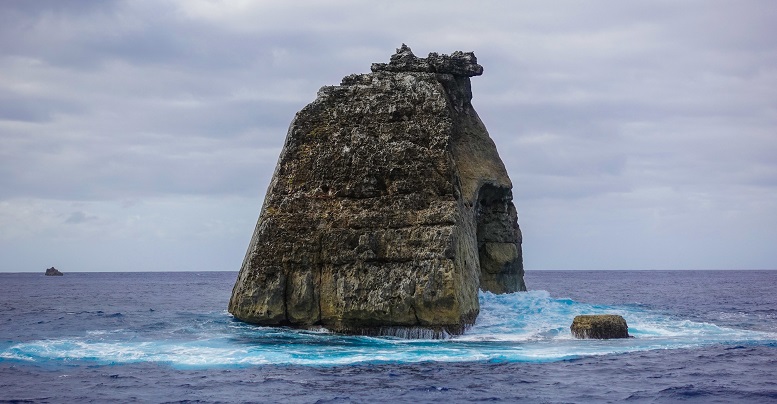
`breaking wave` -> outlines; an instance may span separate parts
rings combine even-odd
[[[198,315],[173,317],[163,322],[155,320],[131,329],[120,328],[86,331],[83,336],[14,342],[0,342],[0,361],[19,361],[45,363],[84,361],[106,364],[149,362],[163,363],[180,368],[203,368],[260,365],[267,364],[325,366],[365,363],[393,363],[490,361],[503,362],[548,362],[587,356],[660,349],[689,348],[713,344],[774,344],[777,339],[776,333],[722,327],[714,324],[678,318],[668,313],[656,312],[637,305],[610,306],[581,303],[568,299],[554,298],[543,290],[501,295],[486,292],[480,294],[481,312],[476,323],[464,335],[443,340],[348,336],[331,333],[325,330],[311,331],[254,326],[236,321],[225,311]],[[576,340],[568,329],[575,315],[594,313],[620,314],[627,320],[632,338],[617,340]],[[131,314],[119,314],[126,318]]]

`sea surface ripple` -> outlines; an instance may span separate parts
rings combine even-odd
[[[537,271],[526,276],[531,292],[500,295],[480,293],[481,312],[475,325],[463,335],[442,340],[416,340],[339,335],[323,330],[312,331],[254,326],[234,320],[224,309],[235,273],[73,273],[50,279],[37,274],[0,274],[2,299],[0,309],[0,399],[51,401],[80,394],[71,383],[84,386],[95,380],[133,392],[128,398],[177,401],[182,385],[199,386],[199,399],[218,401],[213,394],[226,388],[212,386],[217,381],[225,386],[259,388],[265,393],[275,391],[285,396],[265,396],[271,400],[297,397],[302,403],[314,398],[316,390],[335,401],[361,401],[368,396],[377,399],[391,397],[435,400],[446,397],[506,400],[521,398],[581,401],[604,401],[616,398],[640,401],[668,400],[737,399],[761,401],[777,399],[777,387],[767,371],[777,365],[777,309],[772,298],[777,271]],[[568,329],[575,315],[594,313],[618,313],[627,320],[632,338],[620,340],[576,340]],[[34,380],[48,388],[24,391]],[[224,401],[247,401],[235,392]],[[574,381],[575,391],[563,392],[563,386]],[[165,379],[163,390],[152,374]],[[99,394],[85,396],[100,402]],[[548,390],[555,383],[560,389]]]

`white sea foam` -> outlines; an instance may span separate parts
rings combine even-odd
[[[684,348],[717,343],[743,343],[774,342],[777,338],[773,333],[728,328],[706,323],[675,318],[669,315],[629,306],[600,306],[553,298],[544,290],[504,295],[481,293],[481,313],[475,325],[464,335],[444,340],[410,340],[394,338],[342,336],[324,330],[306,331],[251,326],[233,321],[223,313],[213,313],[198,325],[187,325],[186,339],[162,338],[113,330],[92,330],[77,338],[51,339],[12,343],[0,351],[0,360],[44,361],[51,360],[59,361],[82,360],[104,363],[156,362],[182,367],[245,366],[270,364],[337,365],[371,362],[389,362],[408,363],[426,361],[454,362],[459,361],[514,361],[543,362],[586,356],[628,352],[643,350]],[[572,337],[569,327],[575,315],[603,312],[620,314],[627,320],[632,338],[620,340],[577,340]]]

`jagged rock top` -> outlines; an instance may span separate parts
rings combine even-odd
[[[371,67],[372,72],[386,71],[391,72],[421,72],[451,74],[457,76],[464,76],[469,77],[482,75],[483,71],[483,67],[477,63],[477,59],[473,52],[468,52],[456,51],[449,55],[430,52],[427,58],[420,58],[414,55],[411,49],[407,45],[403,44],[390,59],[390,63],[373,63]]]

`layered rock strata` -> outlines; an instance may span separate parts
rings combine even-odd
[[[297,113],[291,125],[229,304],[229,311],[239,320],[262,325],[321,326],[334,331],[360,334],[435,337],[463,332],[479,315],[478,288],[500,294],[524,290],[520,231],[511,191],[512,185],[495,146],[471,104],[470,77],[483,74],[474,53],[455,52],[450,55],[430,54],[428,58],[418,58],[404,44],[387,64],[372,64],[372,73],[346,76],[340,85],[320,88],[317,99]]]

